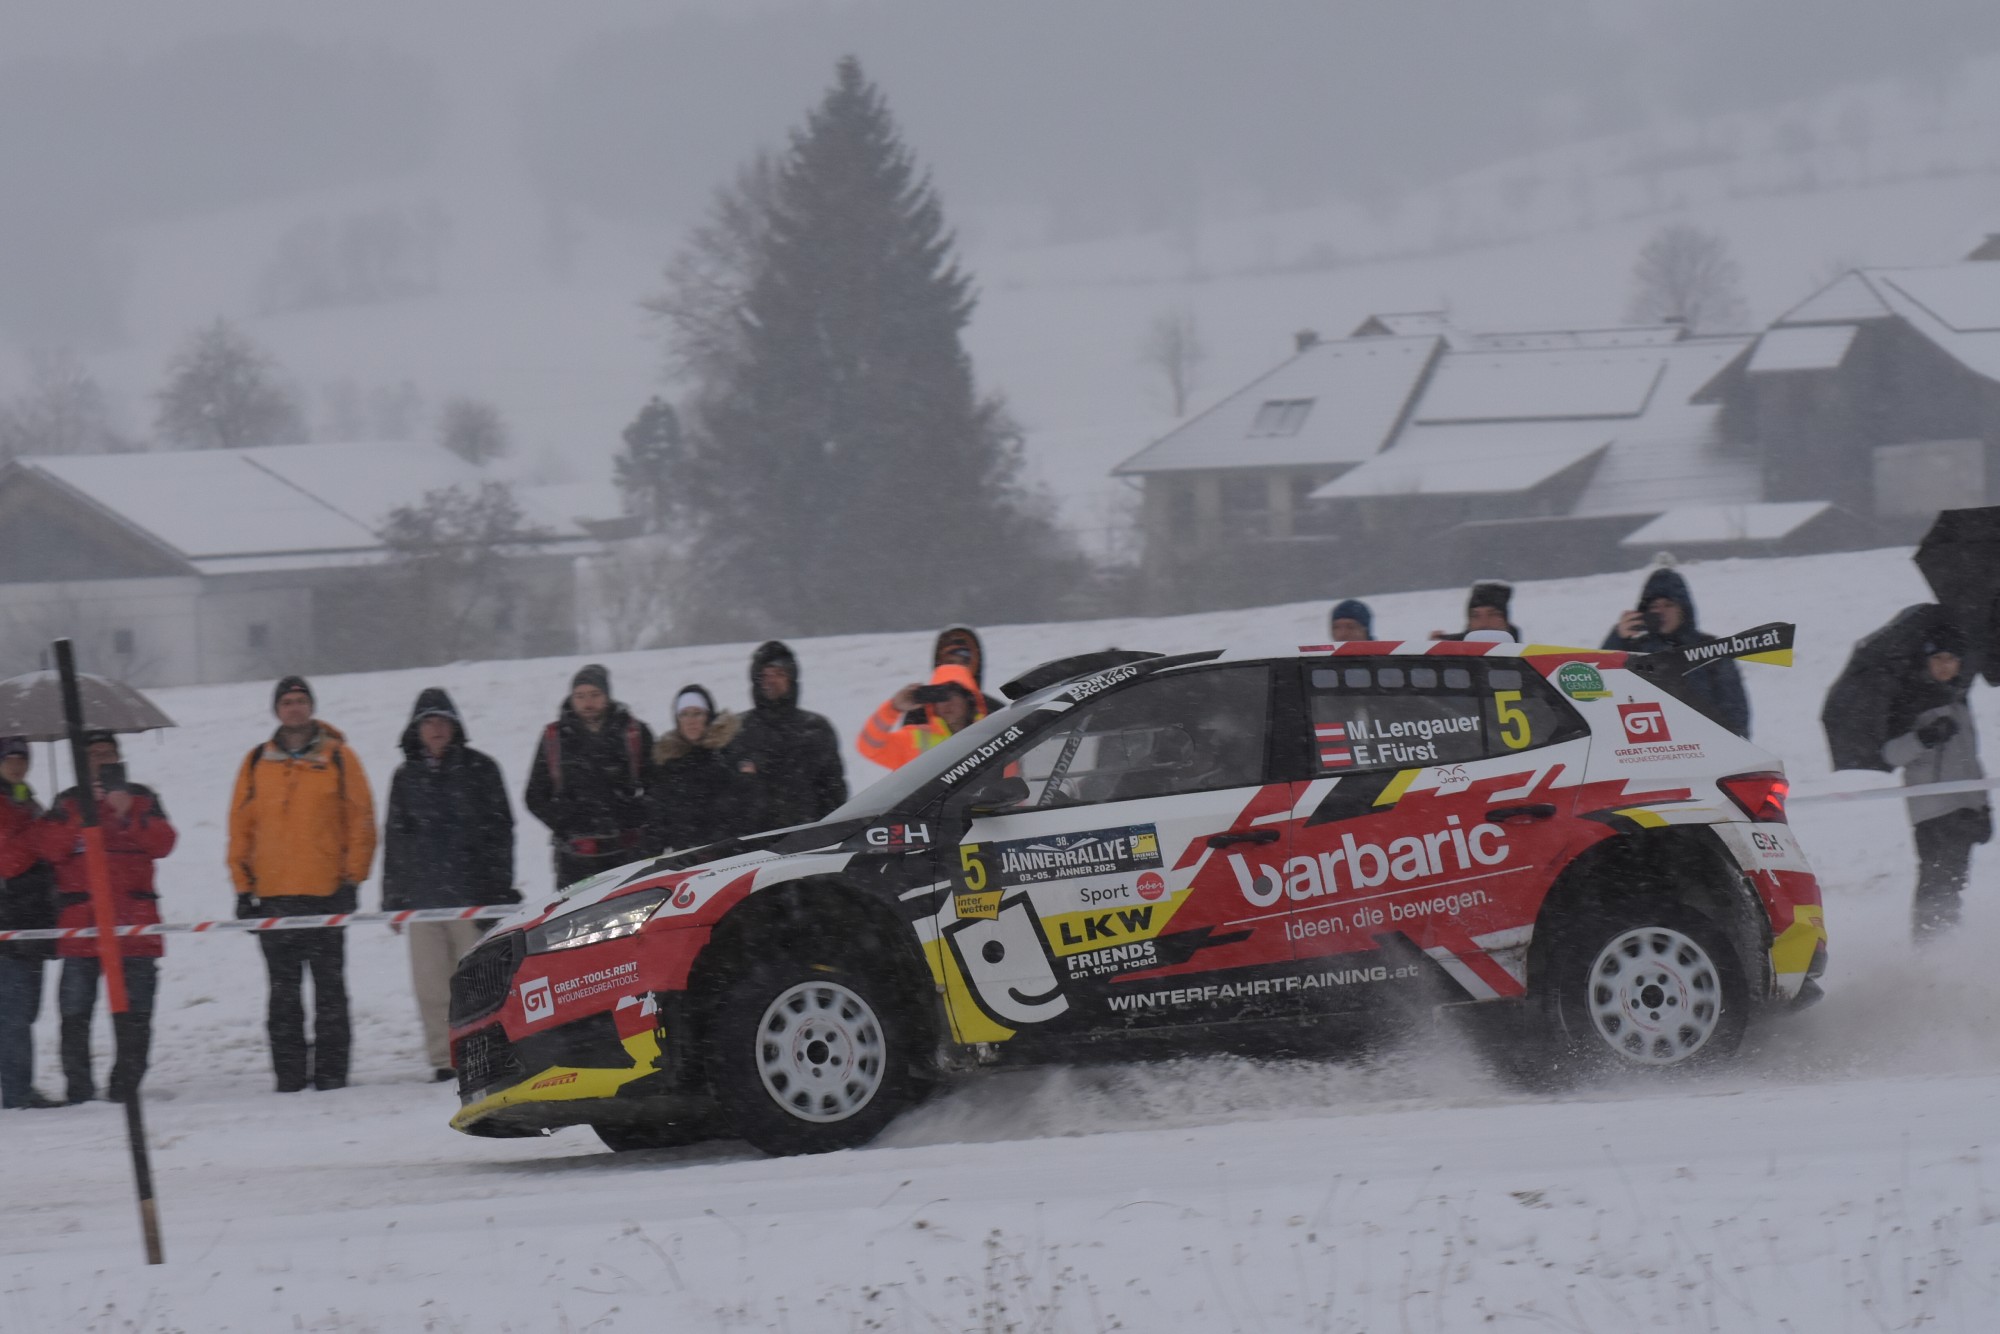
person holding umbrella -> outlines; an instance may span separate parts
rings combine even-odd
[[[109,859],[115,921],[120,926],[157,924],[161,920],[154,885],[154,864],[172,852],[178,836],[155,792],[127,781],[116,734],[99,730],[87,736],[88,781],[92,784]],[[159,961],[165,944],[159,936],[128,936],[119,941],[129,996],[128,1012],[113,1015],[115,1054],[106,1093],[111,1102],[125,1102],[137,1089],[147,1069]],[[95,939],[65,939],[57,945],[63,965],[58,992],[62,1060],[69,1104],[83,1103],[95,1096],[89,1035],[101,971]],[[49,813],[36,827],[36,842],[56,876],[59,926],[67,928],[95,926],[84,854],[82,798],[74,786],[57,796]]]
[[[1965,636],[1953,623],[1939,619],[1925,634],[1920,653],[1906,664],[1900,689],[1892,693],[1883,759],[1902,770],[1905,786],[1981,779],[1984,775],[1978,756],[1976,727],[1966,701],[1968,685],[1964,672]],[[1974,792],[1913,796],[1906,801],[1919,863],[1913,910],[1913,935],[1922,942],[1957,925],[1973,847],[1991,840],[1993,817],[1984,792]]]

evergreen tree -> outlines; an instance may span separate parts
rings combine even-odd
[[[850,56],[778,165],[753,253],[744,257],[739,343],[706,368],[696,397],[684,486],[699,537],[694,552],[710,623],[704,630],[802,634],[1032,613],[1078,572],[1018,484],[1018,437],[998,399],[979,395],[961,336],[975,306],[971,280],[957,265],[937,195],[905,147],[882,96]]]
[[[625,446],[614,459],[614,479],[628,511],[644,519],[648,530],[657,532],[664,526],[674,506],[669,484],[672,467],[682,454],[682,432],[678,415],[672,404],[655,395],[621,434]]]

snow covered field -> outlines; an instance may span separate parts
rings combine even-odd
[[[731,1143],[613,1158],[584,1130],[535,1141],[470,1140],[445,1128],[455,1097],[423,1068],[400,942],[376,927],[349,934],[357,1033],[353,1088],[280,1097],[270,1091],[257,950],[241,937],[170,941],[148,1107],[169,1264],[143,1266],[116,1107],[1,1114],[0,1331],[1085,1330],[1776,1330],[1991,1329],[2000,1301],[2000,1183],[1984,1180],[2000,1078],[1996,854],[1984,851],[1962,936],[1919,957],[1905,939],[1911,846],[1897,802],[1797,807],[1793,820],[1826,888],[1834,960],[1823,1005],[1763,1032],[1734,1070],[1696,1082],[1642,1083],[1547,1099],[1513,1093],[1446,1037],[1374,1062],[1326,1065],[1224,1061],[994,1075],[907,1114],[876,1148],[815,1159],[767,1161]],[[1904,550],[1687,566],[1704,625],[1720,632],[1782,617],[1800,623],[1797,669],[1746,668],[1758,741],[1786,756],[1801,793],[1874,783],[1828,775],[1815,714],[1851,641],[1926,592]],[[180,729],[128,745],[132,776],[159,787],[184,836],[162,873],[165,911],[178,920],[226,912],[222,814],[235,763],[270,726],[267,685],[158,691]],[[445,683],[515,788],[574,662],[486,663],[317,681],[322,715],[349,732],[381,791],[409,703],[423,684]],[[1115,644],[1173,650],[1248,638],[1303,644],[1322,638],[1324,603],[1209,615],[989,630],[990,682],[1055,654]],[[874,703],[924,667],[927,634],[799,641],[805,700],[851,736]],[[617,694],[654,720],[685,680],[743,701],[747,645],[629,654],[609,659]],[[1542,641],[1595,643],[1640,581],[1620,574],[1522,586],[1515,619]],[[1449,590],[1375,599],[1378,627],[1411,635],[1456,624],[1463,595]],[[521,829],[518,857],[530,891],[549,883],[539,830]],[[1988,756],[2000,754],[1991,692],[1978,691]],[[51,1019],[41,1057],[43,1088],[57,1088]]]

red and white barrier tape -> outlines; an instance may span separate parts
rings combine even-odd
[[[2000,778],[1980,778],[1896,787],[1887,786],[1839,792],[1791,795],[1787,804],[1794,805],[1900,799],[1916,797],[1970,793],[2000,788]]]
[[[497,919],[514,910],[510,905],[489,905],[455,909],[433,909],[212,920],[182,923],[161,923],[115,927],[114,936],[125,937],[222,932],[257,932],[380,923],[398,926],[409,923]],[[99,933],[95,927],[0,930],[0,942],[35,940],[65,940],[95,938]]]

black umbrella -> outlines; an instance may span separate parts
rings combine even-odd
[[[20,736],[39,741],[55,741],[67,738],[61,680],[57,671],[45,670],[0,680],[0,736]],[[172,720],[134,688],[107,678],[77,673],[85,731],[132,733],[176,726]]]
[[[1942,511],[1918,548],[1914,559],[1937,597],[1969,641],[1971,663],[1992,684],[2000,685],[2000,624],[2000,506]]]

